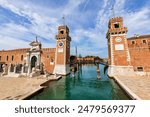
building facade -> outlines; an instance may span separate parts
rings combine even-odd
[[[129,50],[131,57],[131,63],[133,66],[134,71],[139,74],[148,75],[150,72],[150,35],[135,35],[135,36],[128,38],[128,44]]]
[[[6,72],[7,70],[7,75],[13,76],[20,74],[29,75],[33,73],[33,68],[35,71],[35,69],[41,73],[46,73],[57,74],[66,75],[70,73],[70,66],[69,68],[70,60],[69,62],[70,54],[70,43],[71,39],[69,35],[69,28],[66,26],[59,26],[58,29],[58,35],[56,35],[56,48],[42,48],[42,44],[36,39],[36,40],[30,43],[31,48],[18,49],[12,50],[1,50],[0,53],[0,72],[4,72],[4,68]]]
[[[124,27],[123,22],[123,18],[121,17],[116,17],[109,20],[108,29],[108,31],[106,35],[108,42],[109,63],[108,75],[112,77],[116,75],[130,75],[128,76],[139,74],[150,74],[147,72],[150,72],[149,70],[150,64],[149,65],[150,55],[150,45],[149,43],[150,39],[150,35],[139,36],[128,38],[126,36],[128,30],[127,27]]]

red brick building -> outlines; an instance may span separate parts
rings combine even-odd
[[[58,35],[56,35],[56,48],[42,48],[42,44],[36,40],[30,43],[31,48],[18,49],[12,50],[1,50],[0,53],[0,72],[4,71],[3,69],[3,65],[6,65],[8,69],[8,74],[13,74],[17,73],[24,74],[28,74],[32,73],[32,68],[36,68],[45,71],[49,73],[66,75],[70,73],[69,61],[70,55],[70,44],[71,38],[69,35],[69,28],[66,26],[59,26],[58,29]]]
[[[128,44],[129,50],[131,57],[131,64],[133,65],[134,69],[134,71],[146,72],[150,72],[150,35],[135,35],[134,37],[128,38]]]
[[[116,17],[109,20],[108,29],[106,36],[108,40],[108,44],[109,60],[109,64],[108,75],[114,77],[112,76],[119,75],[133,75],[137,74],[146,75],[150,73],[150,35],[146,35],[136,36],[129,38],[126,37],[127,31],[128,31],[127,27],[124,27],[123,22],[123,18],[121,17]]]

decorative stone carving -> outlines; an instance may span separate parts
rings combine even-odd
[[[32,69],[32,73],[30,73],[30,77],[34,77],[39,76],[41,75],[40,70],[41,69],[36,69],[34,66]]]

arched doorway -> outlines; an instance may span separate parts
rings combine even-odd
[[[31,59],[31,71],[32,69],[32,68],[36,66],[37,62],[37,57],[35,56],[34,55]]]

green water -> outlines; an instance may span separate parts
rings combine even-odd
[[[75,78],[71,77],[71,75],[66,77],[64,77],[58,81],[56,81],[50,82],[48,87],[41,93],[37,95],[32,98],[34,100],[115,100],[125,100],[129,99],[116,83],[112,80],[107,77],[107,75],[104,75],[103,70],[104,65],[100,65],[101,76],[101,80],[98,80],[97,77],[96,66],[88,65],[86,65],[82,67],[82,71],[76,73]]]

